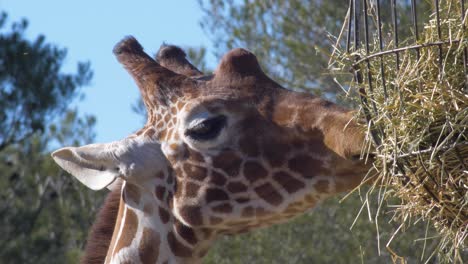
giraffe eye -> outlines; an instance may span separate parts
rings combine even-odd
[[[225,115],[221,115],[215,117],[204,120],[198,123],[185,131],[185,135],[195,140],[203,141],[213,139],[217,137],[221,131],[227,124],[227,119]]]

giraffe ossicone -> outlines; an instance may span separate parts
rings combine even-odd
[[[265,74],[253,54],[243,49],[232,50],[223,57],[213,75],[206,76],[187,61],[185,53],[176,46],[162,46],[155,59],[147,55],[134,37],[127,37],[115,46],[114,55],[134,79],[141,93],[148,115],[147,122],[143,128],[123,140],[106,144],[96,144],[80,147],[69,147],[58,150],[51,155],[57,163],[91,189],[109,188],[113,189],[101,212],[97,223],[91,233],[83,263],[199,263],[216,238],[224,234],[235,234],[286,221],[313,207],[320,201],[334,194],[352,189],[360,183],[370,166],[353,158],[360,154],[365,134],[352,118],[353,113],[331,103],[308,94],[290,91],[280,86]]]

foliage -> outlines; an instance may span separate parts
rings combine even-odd
[[[0,31],[0,190],[0,234],[0,258],[2,263],[77,263],[90,224],[102,194],[95,194],[87,190],[56,166],[48,153],[52,147],[66,145],[75,145],[88,143],[94,139],[93,127],[96,121],[92,116],[79,117],[76,109],[68,109],[69,103],[80,94],[78,89],[89,82],[92,74],[87,63],[79,63],[77,73],[73,74],[65,74],[61,72],[61,67],[66,55],[66,51],[45,42],[45,37],[39,36],[34,42],[23,38],[28,23],[24,20],[13,24],[10,32]],[[0,16],[0,28],[6,24],[6,13]]]
[[[88,143],[94,136],[88,132],[96,122],[91,116],[80,120],[75,111],[69,111],[60,125],[52,125],[43,133],[37,133],[30,137],[22,145],[11,145],[0,152],[0,170],[3,174],[0,178],[1,198],[3,202],[0,205],[0,228],[2,235],[0,242],[1,249],[0,258],[12,263],[28,263],[34,260],[35,263],[69,263],[77,258],[80,253],[97,205],[100,199],[100,195],[89,191],[58,167],[47,152],[49,144],[54,141],[65,145]],[[82,139],[87,133],[89,139]]]
[[[328,32],[338,33],[347,10],[347,5],[340,1],[308,1],[294,0],[268,1],[264,0],[250,1],[234,1],[210,0],[208,1],[198,1],[205,12],[201,25],[213,39],[218,56],[230,49],[238,47],[244,47],[256,54],[263,68],[276,80],[287,87],[300,90],[307,90],[316,94],[323,94],[331,98],[339,91],[339,87],[335,85],[330,75],[325,74],[328,58],[325,52],[317,52],[316,48],[329,50],[334,41],[330,38]]]
[[[57,114],[64,112],[71,100],[77,96],[78,87],[85,85],[89,82],[92,76],[89,63],[78,63],[76,74],[66,74],[61,72],[61,67],[66,55],[66,50],[45,42],[45,37],[41,35],[33,41],[25,40],[24,34],[28,24],[26,20],[11,24],[11,32],[3,32],[7,17],[6,13],[0,13],[0,108],[0,150],[11,144],[22,142],[27,139],[34,133],[45,129],[47,123],[51,123]]]

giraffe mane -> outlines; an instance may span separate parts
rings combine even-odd
[[[104,263],[109,246],[110,245],[118,213],[121,194],[121,190],[120,186],[116,186],[107,196],[98,213],[97,218],[88,234],[85,252],[81,260],[81,263],[86,264],[100,264]]]

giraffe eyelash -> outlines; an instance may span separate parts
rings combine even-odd
[[[213,139],[217,137],[220,133],[222,129],[226,126],[227,122],[227,117],[223,115],[220,115],[215,117],[211,118],[198,122],[194,125],[185,131],[185,135],[189,137],[194,140],[201,141]]]

